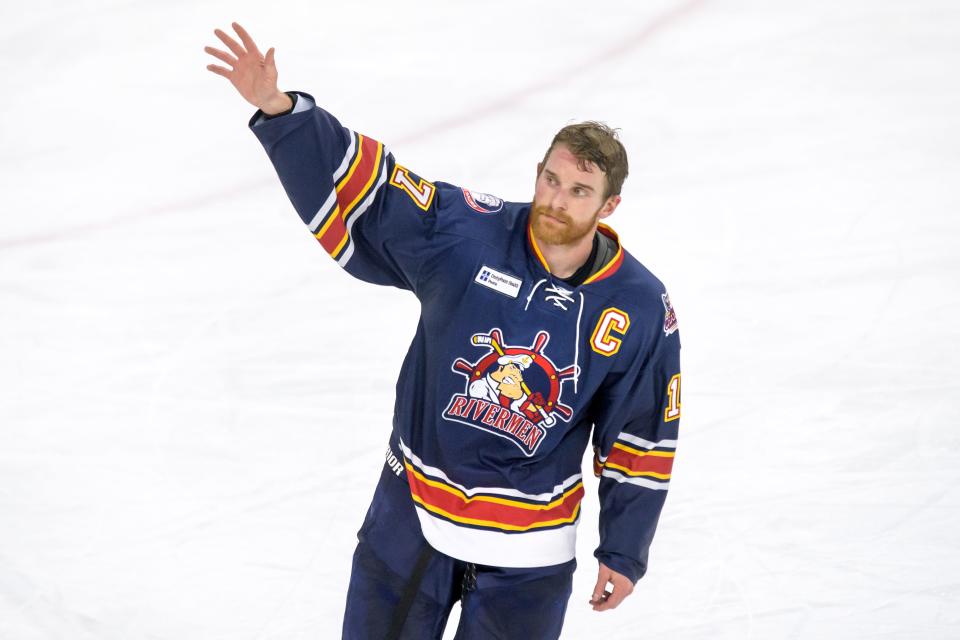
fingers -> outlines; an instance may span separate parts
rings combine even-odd
[[[605,591],[606,586],[609,581],[610,575],[609,571],[603,566],[601,566],[598,573],[598,578],[589,603],[596,609],[597,605],[604,602],[610,593]]]
[[[225,52],[208,46],[203,48],[205,52],[215,57],[233,67],[237,65],[238,60]]]
[[[598,581],[593,591],[593,595],[590,602],[594,611],[604,611],[616,608],[624,599],[632,593],[634,586],[629,579],[601,564],[598,574]],[[608,583],[613,585],[612,591],[605,590]]]
[[[217,37],[224,43],[237,58],[243,57],[246,53],[242,47],[226,33],[219,29],[215,29],[214,32]]]
[[[210,71],[214,73],[222,76],[229,79],[231,75],[231,71],[217,65],[209,64],[206,68]]]
[[[593,611],[604,611],[616,608],[630,593],[633,589],[629,589],[622,585],[616,584],[612,592],[605,592],[601,602],[593,604]]]
[[[239,36],[243,44],[247,51],[254,55],[260,60],[262,56],[255,43],[246,30],[237,22],[233,22],[232,27]]]

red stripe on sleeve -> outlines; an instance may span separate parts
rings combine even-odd
[[[668,457],[647,454],[645,455],[639,455],[633,454],[618,448],[614,447],[611,451],[607,459],[607,463],[611,463],[627,469],[633,473],[646,473],[650,472],[659,474],[670,475],[674,459],[672,455]]]
[[[348,206],[357,198],[370,180],[372,175],[377,169],[376,165],[378,141],[361,135],[360,151],[361,155],[359,163],[347,181],[337,186],[337,197],[341,210],[341,215],[345,216],[349,214]]]

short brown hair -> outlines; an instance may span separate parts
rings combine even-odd
[[[602,123],[593,120],[564,126],[555,136],[543,159],[544,165],[550,153],[557,144],[563,144],[578,160],[578,167],[584,171],[589,163],[593,163],[605,174],[606,188],[605,199],[612,195],[619,195],[624,181],[628,174],[628,164],[626,150],[618,138],[616,130]]]

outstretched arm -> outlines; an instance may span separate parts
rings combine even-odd
[[[231,67],[229,69],[215,64],[209,64],[206,69],[228,79],[244,99],[268,115],[274,115],[289,110],[293,105],[290,97],[277,88],[278,73],[274,59],[275,50],[271,47],[264,56],[246,30],[234,21],[232,26],[242,42],[237,42],[220,29],[215,29],[214,33],[232,53],[208,46],[203,50]]]
[[[301,92],[282,93],[278,88],[278,75],[272,47],[263,55],[247,31],[234,21],[233,28],[240,42],[218,29],[213,32],[229,51],[205,46],[205,51],[229,67],[210,64],[208,70],[229,80],[244,99],[259,110],[248,123],[271,160],[294,207],[324,250],[351,275],[368,282],[416,291],[418,275],[429,256],[448,250],[447,244],[433,238],[440,204],[437,187],[397,163],[383,143],[342,126],[334,116],[319,107],[311,95]]]

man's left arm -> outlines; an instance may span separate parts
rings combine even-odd
[[[642,345],[624,371],[601,397],[594,432],[594,474],[600,477],[599,494],[601,508],[599,521],[600,543],[594,554],[600,563],[597,583],[590,602],[597,611],[615,608],[633,589],[633,585],[646,573],[648,553],[668,490],[677,441],[680,412],[680,342],[671,308],[669,321],[648,327]]]

